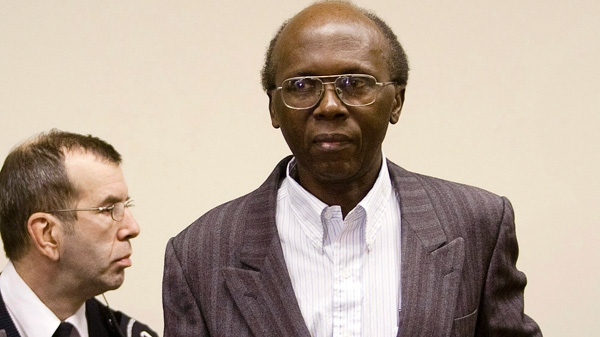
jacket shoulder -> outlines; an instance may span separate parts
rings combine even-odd
[[[426,209],[430,209],[443,227],[450,239],[458,236],[465,237],[475,237],[491,244],[499,233],[500,227],[503,222],[514,223],[514,214],[512,206],[508,199],[486,190],[477,187],[411,172],[410,172],[392,163],[389,166],[392,180],[399,197],[402,212],[420,212]]]
[[[392,162],[388,161],[389,168],[391,177],[395,184],[397,189],[403,189],[402,184],[417,183],[413,185],[424,189],[431,198],[443,197],[447,200],[448,198],[467,199],[471,202],[484,201],[487,203],[498,204],[502,205],[505,201],[505,198],[487,190],[473,186],[426,175],[409,171],[397,165]]]

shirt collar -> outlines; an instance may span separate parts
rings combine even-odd
[[[1,292],[8,311],[19,332],[23,337],[32,336],[51,336],[61,322],[52,311],[43,303],[18,274],[10,259],[0,276],[0,292]],[[77,311],[74,315],[65,320],[74,325],[81,337],[88,337],[87,324],[84,303]],[[35,317],[35,319],[26,319],[29,317]]]
[[[377,180],[372,188],[365,197],[361,200],[357,206],[361,206],[365,210],[367,219],[365,230],[365,239],[367,244],[367,248],[371,250],[375,240],[377,233],[381,227],[382,223],[382,216],[384,215],[385,209],[389,204],[389,200],[392,196],[393,190],[386,159],[384,154],[382,154],[382,165]]]
[[[299,221],[302,225],[302,229],[313,246],[322,252],[323,250],[324,231],[321,219],[321,214],[328,206],[302,187],[293,177],[297,175],[295,157],[287,165],[286,177],[281,187],[286,187],[290,200],[290,208],[293,214]]]
[[[85,316],[86,310],[86,304],[84,303],[78,310],[74,315],[66,319],[66,321],[72,324],[75,328],[79,334],[80,337],[88,337],[88,328],[86,314]]]
[[[287,165],[286,176],[288,192],[290,197],[290,204],[295,216],[299,219],[308,238],[317,249],[322,250],[325,241],[324,234],[325,236],[323,217],[328,211],[329,206],[307,191],[295,180],[291,177],[295,176],[296,168],[296,161],[294,157]],[[381,227],[381,218],[391,196],[393,190],[385,156],[382,152],[382,165],[378,176],[372,188],[364,198],[346,215],[346,220],[352,220],[357,216],[365,215],[365,237],[367,249],[371,250],[375,241],[376,235]]]

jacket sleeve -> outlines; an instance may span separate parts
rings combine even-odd
[[[487,274],[480,307],[481,315],[477,323],[476,336],[485,337],[505,336],[518,337],[542,336],[539,326],[528,316],[524,312],[524,290],[527,281],[525,275],[516,268],[516,263],[518,255],[518,247],[515,230],[514,215],[511,203],[504,197],[504,210],[500,225],[496,243],[491,258]]]
[[[164,337],[175,337],[196,336],[201,337],[210,335],[207,331],[202,313],[193,295],[189,284],[186,279],[184,270],[174,245],[174,240],[172,237],[167,244],[164,267],[163,282],[163,302],[164,324]]]

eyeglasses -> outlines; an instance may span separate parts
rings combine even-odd
[[[112,219],[116,221],[120,221],[124,219],[125,209],[130,207],[134,207],[133,200],[128,200],[124,202],[118,202],[110,206],[102,207],[83,208],[75,209],[66,209],[46,211],[44,213],[64,212],[79,211],[90,211],[107,212],[111,212]]]
[[[344,74],[342,75],[315,76],[295,77],[284,80],[280,87],[275,88],[281,93],[284,104],[289,108],[294,109],[308,109],[317,105],[322,98],[326,84],[333,84],[337,95],[342,102],[349,106],[364,106],[369,105],[375,102],[379,90],[384,86],[396,83],[394,82],[378,82],[376,78],[370,75],[364,74]],[[324,82],[323,80],[328,78],[335,79],[332,81]]]

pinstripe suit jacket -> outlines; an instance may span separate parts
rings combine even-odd
[[[508,200],[480,189],[411,173],[388,161],[390,174],[401,203],[401,238],[402,298],[399,337],[484,336],[542,336],[537,324],[523,312],[523,293],[526,282],[525,275],[515,268],[518,251],[511,205]],[[163,284],[163,305],[165,320],[165,336],[237,336],[310,337],[298,306],[286,267],[275,223],[275,210],[278,185],[285,174],[288,157],[279,164],[263,185],[251,193],[211,210],[169,241],[166,250]]]

